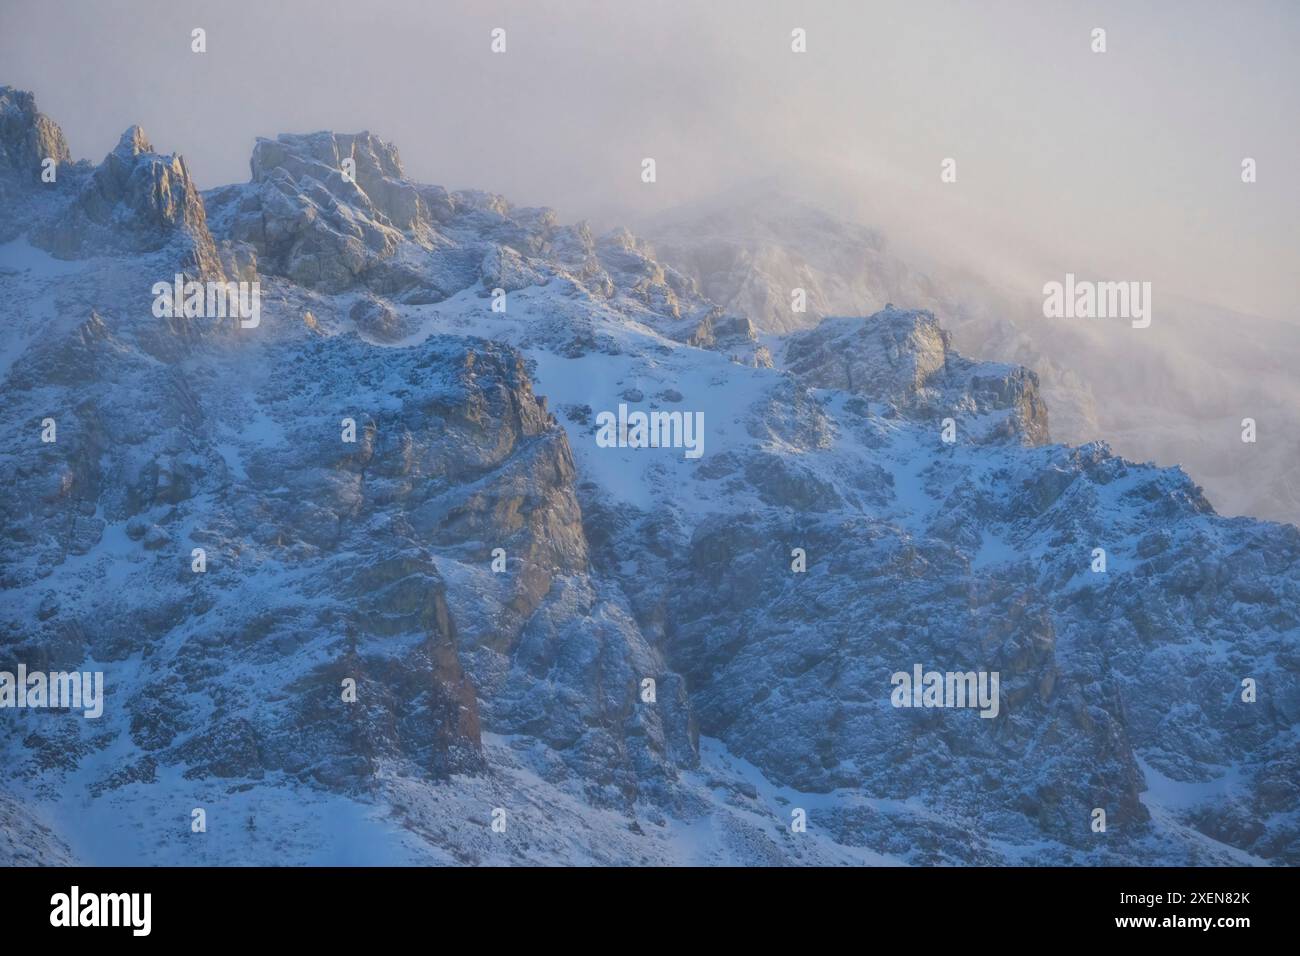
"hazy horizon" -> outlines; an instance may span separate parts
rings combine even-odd
[[[1070,270],[1152,281],[1159,292],[1294,322],[1300,187],[1286,164],[1300,154],[1300,75],[1293,52],[1300,35],[1300,7],[1261,1],[1233,9],[1190,3],[1177,12],[1122,4],[832,4],[810,8],[791,3],[661,4],[622,8],[615,31],[589,2],[476,4],[386,1],[325,14],[301,3],[74,3],[75,16],[29,0],[10,0],[0,13],[0,81],[34,91],[40,108],[63,127],[74,156],[98,162],[129,124],[140,122],[159,151],[183,153],[201,189],[246,180],[253,140],[283,132],[370,130],[398,147],[411,176],[452,188],[482,188],[605,226],[641,219],[741,183],[775,177],[795,193],[826,200],[935,258],[1027,286]],[[1258,162],[1258,182],[1242,184],[1239,163],[1248,155]],[[648,155],[657,161],[658,182],[640,182],[640,161]],[[490,53],[490,30],[507,29],[507,53]],[[190,52],[190,29],[207,30],[207,53]],[[1091,53],[1091,29],[1107,29],[1107,53]],[[808,53],[789,50],[793,27],[807,30]],[[940,162],[957,159],[957,183],[940,183]]]

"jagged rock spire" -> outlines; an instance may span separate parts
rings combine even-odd
[[[207,225],[204,203],[181,155],[158,155],[141,126],[132,124],[122,135],[117,145],[93,171],[74,200],[55,222],[35,229],[33,240],[60,257],[73,258],[102,254],[153,252],[175,243],[182,255],[180,267],[197,277],[217,279],[225,276]]]
[[[0,179],[13,179],[26,184],[39,184],[43,160],[54,159],[57,164],[69,163],[71,158],[63,132],[55,122],[37,110],[33,94],[3,85],[0,89]]]

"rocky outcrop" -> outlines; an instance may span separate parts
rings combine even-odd
[[[1017,440],[1034,446],[1049,441],[1047,408],[1039,394],[1037,375],[1024,367],[969,361],[952,350],[949,336],[930,312],[901,310],[891,306],[866,319],[826,318],[816,329],[789,336],[784,359],[789,370],[807,385],[850,392],[910,418],[931,421],[953,416],[958,428],[972,431],[977,441]]]
[[[539,271],[530,266],[522,256],[508,246],[494,244],[485,255],[482,265],[482,281],[485,288],[491,290],[500,289],[508,293],[544,283],[546,279]]]
[[[363,297],[357,299],[349,312],[349,316],[363,336],[378,342],[389,343],[399,340],[412,331],[411,323],[405,322],[399,312],[390,304],[376,297]]]
[[[33,186],[40,184],[45,160],[54,160],[56,174],[59,166],[72,162],[63,132],[58,125],[37,110],[34,97],[31,93],[4,86],[0,88],[0,184]]]
[[[148,253],[174,247],[182,270],[196,279],[221,280],[225,275],[207,224],[204,204],[181,156],[157,154],[139,126],[133,126],[122,135],[120,142],[88,178],[72,202],[56,220],[35,230],[34,241],[60,258]]]
[[[757,329],[747,317],[735,315],[726,315],[719,309],[713,309],[704,315],[685,339],[686,343],[698,347],[723,352],[730,355],[733,361],[758,367],[773,368],[773,360],[770,350],[758,341]]]
[[[277,140],[258,140],[251,160],[252,182],[247,188],[232,187],[215,192],[211,200],[226,216],[223,233],[254,248],[264,269],[308,287],[334,293],[353,286],[363,274],[373,273],[396,254],[402,237],[398,229],[416,224],[428,215],[414,190],[400,190],[390,176],[402,175],[395,150],[366,134],[351,136],[321,133],[308,136],[284,136]],[[345,175],[344,160],[357,165]],[[398,226],[385,210],[397,217]]]
[[[416,187],[407,181],[396,148],[366,132],[352,135],[320,132],[306,135],[283,134],[275,140],[259,139],[250,160],[253,183],[262,183],[282,169],[297,182],[309,177],[332,188],[340,197],[355,202],[359,200],[398,229],[405,231],[430,221],[431,213]],[[353,190],[342,189],[347,185],[355,185]]]
[[[73,165],[62,131],[51,119],[38,111],[32,93],[0,85],[0,243],[6,243],[20,235],[45,215],[79,179],[85,171]]]

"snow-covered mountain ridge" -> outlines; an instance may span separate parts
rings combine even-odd
[[[1005,263],[998,281],[948,252],[934,257],[889,241],[888,230],[864,228],[850,198],[814,201],[772,179],[735,187],[717,198],[652,217],[640,226],[662,260],[693,278],[713,301],[749,316],[761,332],[785,333],[811,328],[827,316],[872,314],[893,301],[939,314],[959,349],[972,357],[1025,364],[1040,374],[1042,393],[1052,410],[1056,439],[1076,444],[1104,438],[1126,457],[1182,466],[1205,488],[1217,511],[1300,523],[1300,414],[1300,396],[1294,371],[1300,363],[1300,337],[1295,324],[1186,300],[1160,286],[1152,326],[1133,331],[1125,321],[1045,319],[1040,286],[1062,278],[1021,263]],[[1260,428],[1256,443],[1241,442],[1241,419],[1253,418]],[[797,312],[791,294],[798,288],[806,310]]]
[[[0,89],[0,301],[11,332],[0,366],[9,447],[1,456],[0,669],[104,670],[109,695],[100,721],[49,711],[0,710],[5,859],[96,862],[1105,863],[1296,861],[1300,534],[1294,527],[1218,516],[1183,472],[1131,464],[1101,445],[1054,446],[1034,372],[960,357],[932,314],[887,306],[868,318],[835,317],[785,338],[764,338],[748,315],[719,306],[626,230],[602,235],[492,195],[410,182],[394,147],[367,133],[288,135],[255,144],[249,182],[200,192],[180,158],[158,155],[135,127],[100,166],[70,162],[57,129],[25,94]],[[1000,716],[890,706],[890,675],[918,663],[941,670],[998,670],[1003,683]],[[707,444],[699,461],[671,448],[600,448],[595,418],[621,404],[643,411],[703,411]],[[194,280],[259,282],[262,322],[154,316],[152,287],[179,272]],[[58,159],[56,182],[40,181],[43,157]],[[208,833],[191,832],[192,809],[207,810]],[[1242,679],[1258,682],[1258,702],[1241,701]],[[1093,808],[1106,809],[1108,831],[1091,830]],[[808,832],[791,832],[793,810],[807,812]],[[57,422],[57,442],[40,441],[45,418]]]

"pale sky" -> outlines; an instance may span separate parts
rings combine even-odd
[[[353,0],[347,4],[258,0],[93,2],[0,0],[0,82],[34,91],[40,108],[63,127],[74,156],[99,161],[130,123],[140,122],[159,151],[183,153],[201,188],[246,180],[253,138],[291,131],[368,129],[398,145],[409,174],[423,181],[498,191],[517,203],[554,205],[564,221],[588,217],[603,225],[639,218],[730,186],[775,174],[795,192],[838,197],[888,234],[920,244],[939,258],[970,261],[1001,279],[1040,283],[1068,271],[1155,283],[1158,290],[1296,322],[1300,239],[1300,4],[1283,0],[1224,2],[911,2],[716,0],[524,0]],[[490,29],[507,29],[507,53],[490,53]],[[206,28],[208,53],[190,52],[192,28]],[[790,30],[807,30],[808,53],[791,53]],[[1242,158],[1258,161],[1258,183],[1241,183]],[[958,182],[940,183],[940,162],[957,159]],[[658,183],[640,182],[641,159],[657,161]],[[1107,53],[1090,51],[1092,28],[1107,29]]]

